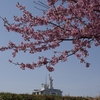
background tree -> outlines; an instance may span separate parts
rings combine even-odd
[[[47,5],[40,1],[38,2],[33,2],[43,7],[42,11],[44,15],[40,16],[33,16],[32,13],[26,10],[26,7],[18,3],[17,4],[16,6],[23,12],[23,16],[19,17],[18,16],[14,16],[14,23],[9,23],[7,19],[1,17],[4,22],[4,25],[8,32],[13,31],[19,33],[23,37],[24,41],[17,45],[9,40],[8,46],[4,46],[0,48],[0,51],[3,51],[11,49],[14,51],[12,54],[14,58],[19,51],[28,52],[32,54],[39,52],[42,52],[48,50],[54,49],[62,45],[60,44],[65,41],[66,42],[70,41],[74,47],[70,50],[64,50],[59,52],[59,49],[58,51],[54,51],[54,55],[50,58],[42,56],[43,57],[39,57],[38,62],[32,62],[32,64],[28,63],[26,64],[22,62],[23,63],[16,63],[11,60],[9,60],[12,64],[20,65],[20,68],[25,69],[25,67],[32,69],[39,67],[44,65],[49,71],[53,71],[54,69],[55,64],[56,64],[60,61],[61,61],[65,62],[69,56],[74,55],[79,59],[81,63],[85,63],[87,68],[91,64],[87,62],[86,63],[85,58],[90,55],[89,54],[87,49],[90,48],[92,43],[96,46],[99,46],[100,44],[100,0],[47,0]],[[44,28],[43,30],[35,29],[37,28],[34,28],[39,26],[43,26]],[[39,9],[41,8],[36,8]]]

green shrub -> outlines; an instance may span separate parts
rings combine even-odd
[[[91,99],[84,97],[80,97],[66,96],[61,96],[47,95],[40,95],[26,94],[19,94],[9,93],[5,93],[1,92],[0,95],[0,100],[93,100],[91,97]],[[96,99],[95,98],[95,100],[96,100]]]

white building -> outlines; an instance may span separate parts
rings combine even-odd
[[[39,95],[37,94],[43,95],[41,94],[46,95],[55,95],[62,96],[62,91],[59,89],[54,89],[53,86],[53,80],[51,76],[49,74],[49,84],[45,83],[46,84],[41,84],[41,89],[35,89],[33,93],[34,94]]]

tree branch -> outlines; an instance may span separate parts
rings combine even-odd
[[[96,9],[94,9],[94,11],[99,12],[100,12],[100,10]]]

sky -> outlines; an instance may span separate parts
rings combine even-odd
[[[37,69],[31,70],[26,68],[26,70],[21,70],[19,66],[16,66],[8,62],[8,59],[14,59],[15,62],[20,62],[22,61],[27,63],[28,62],[36,61],[37,63],[38,56],[46,56],[50,57],[53,53],[54,50],[51,50],[47,52],[43,52],[34,54],[25,53],[21,52],[17,54],[16,58],[12,58],[12,51],[10,50],[2,52],[0,52],[0,92],[4,92],[21,93],[31,93],[35,90],[33,89],[39,89],[41,88],[41,84],[46,82],[46,77],[49,73],[52,76],[53,80],[53,87],[56,89],[60,89],[63,91],[63,95],[80,96],[96,96],[100,95],[100,47],[91,46],[93,47],[90,49],[89,50],[89,57],[85,59],[92,64],[90,66],[89,68],[86,68],[84,64],[80,64],[78,59],[74,56],[69,57],[67,62],[57,64],[55,67],[55,71],[53,72],[48,72],[46,68],[44,66],[40,68],[35,68]],[[36,6],[33,2],[33,0],[1,0],[0,3],[0,16],[5,17],[10,21],[8,22],[13,22],[13,15],[20,16],[22,15],[22,12],[17,8],[16,7],[17,2],[26,6],[26,9],[30,11],[34,15],[42,15],[41,11],[34,8],[34,4]],[[3,25],[3,22],[0,18],[0,47],[5,46],[7,46],[9,40],[14,42],[17,44],[21,42],[22,40],[22,36],[17,33],[11,32],[7,32],[7,31]],[[63,43],[57,50],[62,50],[73,47],[70,44],[70,43],[63,42]],[[47,1],[43,0],[41,0],[45,2]]]

